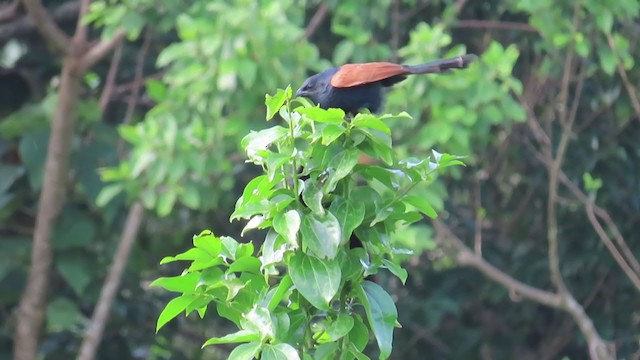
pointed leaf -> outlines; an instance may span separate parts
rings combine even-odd
[[[289,267],[290,273],[293,283],[302,296],[310,302],[315,307],[322,310],[328,310],[330,301],[334,298],[339,289],[341,278],[341,273],[338,260],[322,260],[313,256],[298,252],[291,257]]]
[[[331,212],[325,212],[324,215],[309,214],[304,217],[301,228],[302,240],[303,246],[308,247],[317,257],[332,259],[337,255],[338,249],[342,242],[342,234],[339,222]]]

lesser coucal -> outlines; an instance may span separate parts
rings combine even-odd
[[[460,69],[465,68],[478,57],[470,53],[462,56],[446,59],[442,59],[419,65],[403,65],[386,62],[379,62],[348,64],[338,67],[331,68],[307,78],[295,95],[298,96],[307,97],[322,108],[339,108],[348,113],[354,114],[363,109],[367,109],[374,113],[380,111],[384,99],[383,88],[391,86],[406,79],[407,75],[437,73],[450,69]]]

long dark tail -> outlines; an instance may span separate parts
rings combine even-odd
[[[453,58],[443,59],[438,60],[418,65],[406,65],[402,66],[408,71],[408,74],[415,74],[438,73],[450,69],[462,69],[467,67],[471,62],[475,61],[478,57],[473,54],[465,54],[467,55],[458,56]]]

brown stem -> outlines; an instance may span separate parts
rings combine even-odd
[[[142,85],[144,84],[143,78],[144,64],[144,60],[148,51],[151,42],[152,34],[152,30],[148,28],[145,32],[143,43],[137,57],[136,61],[136,65],[134,78],[134,82],[135,86],[132,87],[130,100],[127,106],[124,120],[127,124],[130,122],[134,112]]]
[[[88,51],[83,57],[81,61],[81,65],[84,70],[88,70],[96,63],[101,60],[115,47],[124,39],[125,35],[124,31],[120,29],[116,31],[114,37],[108,40],[99,42],[88,50]]]
[[[10,39],[33,33],[34,30],[37,30],[36,23],[32,17],[27,15],[28,16],[23,16],[12,21],[0,25],[0,44]],[[50,17],[57,23],[69,21],[75,19],[78,13],[80,4],[79,1],[69,1],[52,10]]]
[[[614,40],[611,34],[607,33],[608,44],[610,48],[614,54],[616,58],[616,67],[631,101],[634,110],[636,114],[637,119],[640,120],[640,100],[638,96],[637,92],[635,88],[628,78],[627,73],[622,63],[618,57]]]
[[[536,28],[526,23],[511,22],[505,21],[478,20],[459,20],[453,24],[453,27],[464,28],[474,28],[491,29],[514,30],[530,32],[539,32]]]
[[[71,139],[76,121],[76,107],[81,84],[81,74],[77,72],[78,66],[76,59],[72,58],[66,58],[63,66],[57,107],[53,116],[45,167],[42,190],[40,194],[31,258],[31,266],[26,287],[21,298],[14,342],[14,360],[35,360],[37,353],[39,336],[46,308],[46,298],[52,262],[51,235],[55,221],[64,202],[64,196],[66,189],[66,182],[69,171],[69,160]]]
[[[599,335],[591,319],[586,313],[581,305],[570,294],[553,293],[524,284],[486,262],[483,258],[477,255],[460,240],[443,222],[435,220],[434,224],[437,234],[437,239],[443,247],[460,265],[473,267],[481,272],[490,279],[509,289],[511,293],[517,297],[521,297],[555,309],[562,310],[568,313],[586,338],[591,359],[596,360],[610,360],[615,359],[615,351]]]
[[[42,36],[53,51],[64,55],[69,53],[70,47],[70,39],[55,23],[49,15],[40,0],[21,0],[28,13],[34,20],[35,25]]]
[[[129,211],[119,245],[114,256],[114,260],[107,277],[102,288],[98,302],[93,314],[91,321],[87,329],[78,355],[77,360],[91,360],[95,358],[96,351],[100,343],[104,329],[108,319],[110,310],[117,293],[128,259],[140,228],[144,217],[144,209],[141,203],[138,202],[133,204]]]
[[[11,19],[15,17],[19,6],[20,2],[19,0],[14,0],[9,4],[3,5],[0,9],[0,23]]]
[[[559,308],[561,301],[559,295],[530,286],[515,279],[487,262],[464,244],[451,230],[447,225],[440,221],[434,221],[434,226],[438,235],[438,239],[446,251],[455,258],[457,263],[463,266],[473,267],[481,272],[490,279],[500,284],[506,288],[517,297],[522,297],[535,302],[555,308]]]
[[[114,89],[116,74],[117,74],[121,59],[123,50],[123,44],[121,41],[116,48],[105,80],[105,84],[99,100],[99,105],[102,112],[105,111],[110,100]]]
[[[309,22],[304,32],[303,39],[309,39],[313,35],[328,13],[329,7],[325,2],[322,2]]]

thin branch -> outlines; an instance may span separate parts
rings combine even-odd
[[[76,30],[74,36],[73,41],[75,41],[77,45],[82,45],[79,47],[84,47],[87,43],[88,24],[83,21],[84,18],[88,12],[90,3],[90,0],[80,0],[80,5],[77,23],[76,24]]]
[[[103,334],[104,328],[107,322],[112,305],[116,295],[134,243],[136,239],[144,217],[144,207],[139,203],[135,203],[129,211],[119,245],[114,256],[114,260],[107,277],[102,288],[98,302],[93,314],[90,324],[85,333],[85,336],[78,355],[77,360],[91,360],[95,358],[95,354]]]
[[[477,175],[474,184],[474,189],[473,193],[474,201],[475,223],[474,236],[474,251],[476,255],[482,257],[482,232],[483,212],[481,208],[481,179]]]
[[[487,262],[481,257],[477,255],[460,240],[451,230],[447,225],[440,221],[434,221],[434,226],[438,235],[437,238],[444,247],[455,259],[458,264],[475,268],[485,275],[485,276],[507,288],[516,297],[520,297],[545,305],[555,308],[561,308],[561,299],[559,295],[530,286],[515,279]]]
[[[114,89],[115,83],[116,74],[117,74],[121,59],[124,45],[121,41],[116,48],[112,58],[108,72],[105,80],[105,84],[99,100],[99,105],[102,112],[105,111],[110,100]]]
[[[37,30],[35,20],[30,16],[22,16],[22,17],[0,25],[0,43],[4,42],[10,39],[29,34]],[[50,12],[50,17],[57,23],[68,21],[76,18],[78,13],[80,3],[77,1],[66,2]]]
[[[122,29],[118,29],[115,34],[114,37],[108,40],[104,40],[99,42],[88,50],[88,52],[82,57],[81,62],[81,68],[87,70],[89,69],[99,61],[103,59],[110,51],[124,39],[125,35],[124,31]]]
[[[587,340],[588,347],[591,358],[595,360],[615,360],[615,349],[600,337],[590,317],[585,313],[584,308],[569,294],[553,293],[524,284],[486,262],[482,257],[478,256],[470,249],[441,221],[435,220],[434,224],[439,242],[443,247],[460,265],[473,267],[481,272],[490,279],[510,290],[514,297],[521,297],[555,309],[566,311],[573,319]]]
[[[390,13],[391,23],[391,37],[389,42],[391,49],[391,62],[398,62],[398,51],[400,43],[400,20],[401,16],[400,9],[400,0],[393,0],[391,14]]]
[[[638,120],[640,121],[640,100],[636,90],[632,83],[629,81],[626,70],[617,55],[615,55],[616,59],[616,67],[619,74],[622,80],[630,99]],[[615,42],[611,34],[607,33],[608,44],[613,53],[617,54]]]
[[[531,32],[539,32],[536,28],[526,23],[503,21],[479,20],[460,20],[452,24],[453,27],[464,28],[473,28],[490,29],[513,30]]]
[[[611,247],[612,242],[596,218],[589,219],[596,232],[619,265],[635,286],[640,282],[640,272],[637,270],[640,269],[640,265],[627,244],[619,230],[609,215],[607,211],[597,205],[585,194],[580,189],[562,170],[559,174],[560,180],[585,207],[588,216],[590,211],[603,220],[609,228],[620,249],[621,254],[615,246]],[[549,160],[530,145],[529,147],[536,159],[546,166],[550,166]],[[598,230],[599,227],[602,231]]]
[[[34,20],[36,26],[40,34],[54,51],[58,52],[64,55],[68,54],[70,47],[70,38],[58,27],[42,4],[40,0],[22,0],[23,3],[28,13]]]
[[[588,218],[601,240],[605,245],[612,255],[618,264],[633,283],[636,287],[637,290],[640,290],[640,277],[633,270],[625,260],[622,254],[618,250],[613,243],[610,237],[608,236],[596,217],[593,206],[587,204],[586,209]]]
[[[7,21],[15,17],[20,3],[20,0],[14,0],[9,4],[4,5],[0,9],[0,23],[3,22]]]
[[[571,74],[573,69],[574,49],[570,47],[565,58],[562,80],[559,96],[559,100],[561,105],[558,116],[562,127],[561,135],[557,150],[556,155],[552,160],[548,170],[549,172],[547,206],[547,235],[548,247],[549,269],[552,282],[566,301],[571,296],[564,283],[560,268],[560,260],[558,250],[558,230],[556,210],[557,210],[558,192],[558,178],[570,138],[572,125],[575,119],[575,113],[572,118],[568,112],[568,98]],[[574,9],[573,29],[577,29],[578,25],[579,3],[575,2]],[[549,153],[552,153],[551,143],[549,146]],[[580,88],[576,93],[582,92]]]
[[[313,35],[328,13],[329,7],[326,2],[322,2],[309,22],[304,32],[303,39],[307,40]]]
[[[126,109],[125,117],[124,119],[125,123],[129,123],[133,115],[137,102],[141,88],[144,83],[142,80],[143,79],[144,63],[151,41],[153,31],[148,27],[145,32],[144,37],[143,43],[139,52],[137,56],[136,63],[135,73],[134,78],[134,84],[137,84],[132,89],[131,93],[131,97]]]

